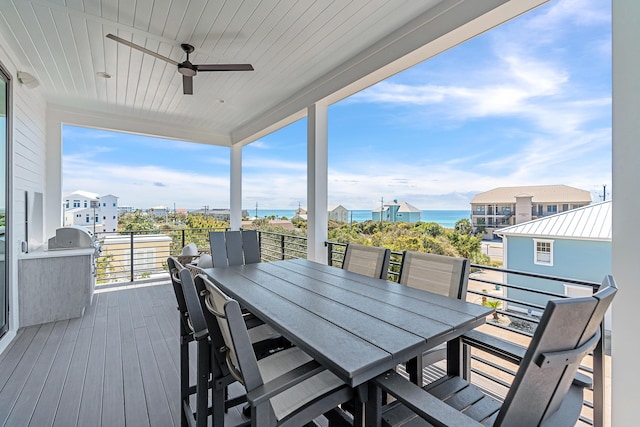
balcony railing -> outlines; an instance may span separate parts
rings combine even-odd
[[[474,303],[488,305],[496,308],[496,314],[484,325],[484,331],[512,342],[527,346],[539,321],[539,316],[544,309],[547,300],[553,298],[567,298],[563,293],[548,291],[550,283],[573,285],[594,292],[599,288],[597,283],[472,264],[468,290],[467,300]],[[209,250],[208,233],[219,229],[186,229],[148,232],[134,231],[123,233],[101,233],[99,237],[111,236],[106,238],[103,253],[97,264],[97,283],[130,281],[167,275],[166,258],[171,255],[178,255],[185,244],[194,242],[201,251]],[[593,390],[587,390],[583,409],[580,419],[586,425],[604,426],[604,396],[605,330],[602,324],[602,338],[594,351],[583,363],[581,370],[593,378]],[[474,382],[480,381],[482,386],[497,397],[505,396],[518,367],[497,359],[476,349],[471,350],[471,371],[474,375]],[[307,257],[307,237],[263,231],[258,231],[262,261],[271,261]],[[326,242],[328,265],[342,267],[346,243]],[[398,280],[402,258],[402,252],[392,252],[387,279],[394,281]],[[537,285],[532,287],[531,281],[535,281]],[[529,282],[523,286],[523,279]]]

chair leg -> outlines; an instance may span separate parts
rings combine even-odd
[[[189,378],[189,343],[190,339],[185,330],[183,323],[181,321],[180,326],[180,386],[181,408],[181,427],[188,427],[189,424],[187,416],[191,417],[190,409],[188,414],[186,413],[184,407],[183,402],[189,402],[190,391]]]
[[[196,395],[196,425],[199,427],[207,427],[208,409],[209,370],[210,360],[210,346],[208,340],[204,339],[197,342],[197,372]]]
[[[421,387],[424,385],[422,376],[424,366],[423,359],[422,355],[420,355],[415,358],[413,358],[406,362],[406,369],[409,375],[409,378],[411,382]]]
[[[215,386],[212,390],[212,409],[213,427],[223,427],[224,425],[225,408],[226,394],[226,387],[223,389],[216,389]]]

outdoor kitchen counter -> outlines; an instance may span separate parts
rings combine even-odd
[[[47,251],[42,249],[27,253],[20,254],[18,263],[19,287],[19,311],[20,327],[23,327],[82,316],[84,309],[91,304],[95,282],[93,267],[94,248],[54,250]]]

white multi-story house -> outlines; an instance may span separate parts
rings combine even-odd
[[[86,227],[92,231],[99,232],[112,232],[117,231],[118,225],[118,208],[117,203],[118,197],[110,194],[99,196],[98,194],[84,191],[75,191],[64,196],[64,226],[77,225]]]

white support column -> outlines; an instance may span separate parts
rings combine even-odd
[[[637,221],[640,210],[640,198],[637,193],[640,180],[640,128],[637,121],[640,116],[640,56],[637,51],[640,38],[640,3],[636,0],[613,0],[612,34],[613,38],[613,141],[612,190],[613,216],[612,265],[613,273],[620,289],[613,302],[612,319],[612,378],[611,417],[613,426],[630,426],[639,424],[636,405],[640,400],[640,389],[638,385],[638,345],[637,314],[640,303],[640,287],[638,283],[638,243],[640,239],[640,228]]]
[[[328,202],[328,109],[326,105],[314,104],[308,108],[308,128],[307,181],[308,225],[307,229],[308,245],[308,259],[313,261],[327,263],[327,251],[324,244],[328,237],[328,214],[327,210]]]
[[[230,228],[233,230],[239,230],[242,224],[242,147],[239,145],[233,145],[230,149]]]
[[[62,183],[62,123],[57,118],[48,118],[46,124],[46,145],[45,176],[44,201],[45,207],[44,229],[43,234],[45,239],[55,234],[55,230],[63,225],[63,206]]]

